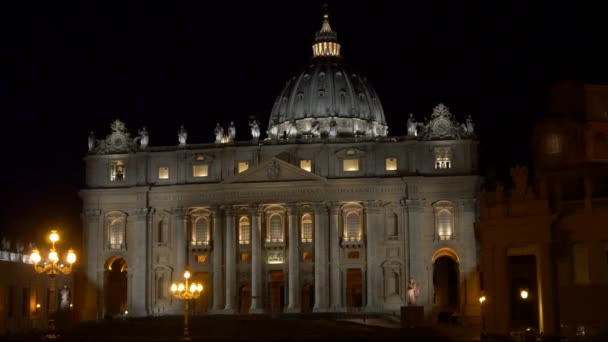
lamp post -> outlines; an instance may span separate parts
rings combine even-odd
[[[56,274],[68,274],[72,272],[72,267],[76,260],[76,255],[73,249],[69,249],[66,257],[67,265],[59,262],[59,255],[56,249],[55,244],[60,238],[56,230],[51,230],[49,238],[52,244],[47,259],[41,263],[41,255],[37,249],[32,250],[32,254],[30,255],[30,259],[33,263],[36,272],[49,275],[49,298],[47,318],[48,320],[48,329],[47,338],[54,339],[58,337],[55,332],[55,324],[56,302],[55,294],[56,288]]]
[[[193,283],[189,284],[188,281],[191,275],[187,269],[184,273],[185,283],[178,283],[180,284],[172,283],[170,288],[171,294],[176,298],[184,301],[184,321],[183,340],[190,340],[189,330],[188,325],[188,306],[189,300],[193,299],[198,298],[203,290],[203,285],[200,283]]]
[[[486,300],[486,299],[485,295],[481,295],[483,296],[479,297],[480,306],[481,330],[481,338],[482,340],[485,339],[485,328],[484,309],[484,303]]]

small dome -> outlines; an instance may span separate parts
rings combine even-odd
[[[331,137],[372,136],[386,136],[388,131],[382,106],[376,92],[366,79],[353,71],[343,63],[339,52],[341,47],[337,42],[337,35],[330,27],[327,14],[325,14],[322,28],[316,35],[312,61],[299,76],[289,80],[275,101],[271,114],[268,127],[269,138],[301,137],[307,135],[314,137],[327,136]]]

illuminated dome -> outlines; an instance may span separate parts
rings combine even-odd
[[[289,80],[275,101],[271,114],[267,132],[270,139],[307,138],[328,138],[361,136],[370,138],[386,136],[388,131],[382,106],[376,93],[365,77],[353,71],[343,63],[340,54],[340,45],[337,41],[337,33],[332,30],[326,13],[321,30],[316,33],[312,60],[300,75]]]

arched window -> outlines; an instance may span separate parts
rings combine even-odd
[[[276,214],[275,214],[270,217],[270,225],[269,240],[272,242],[281,242],[283,241],[282,226],[282,219],[280,215]]]
[[[350,241],[360,241],[361,239],[360,218],[358,213],[354,212],[350,212],[346,214],[345,223],[345,240]]]
[[[313,223],[311,215],[307,214],[306,214],[302,216],[301,224],[302,230],[302,242],[312,242],[313,234]]]
[[[239,243],[242,244],[249,244],[250,242],[250,222],[248,217],[244,216],[240,218],[239,223]]]
[[[209,222],[207,218],[201,217],[196,221],[195,225],[195,229],[193,230],[192,243],[194,245],[207,245],[209,241]]]
[[[123,249],[124,246],[125,236],[124,222],[120,219],[116,219],[110,222],[110,249]]]
[[[437,234],[440,240],[451,240],[453,233],[453,216],[450,210],[446,208],[442,208],[437,211],[436,216],[436,224]]]

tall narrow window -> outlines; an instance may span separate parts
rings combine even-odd
[[[158,178],[161,179],[169,179],[169,167],[159,167],[159,171]]]
[[[312,242],[313,234],[313,223],[311,215],[307,214],[306,214],[302,216],[301,228],[302,226],[302,242]]]
[[[354,212],[350,212],[346,215],[345,224],[346,222],[345,236],[345,240],[350,241],[360,241],[361,239],[360,218],[358,213]]]
[[[447,169],[451,168],[452,164],[451,155],[451,149],[448,147],[435,147],[434,151],[435,157],[435,169]]]
[[[436,217],[437,235],[438,233],[439,240],[451,240],[453,233],[453,219],[452,214],[449,209],[443,208],[438,210]]]
[[[124,245],[124,233],[125,235],[124,223],[122,220],[116,219],[111,222],[110,227],[110,249],[122,249]]]
[[[121,181],[125,179],[125,165],[124,161],[112,161],[111,164],[111,169],[110,180],[113,181]]]
[[[245,216],[243,216],[239,221],[239,243],[242,244],[249,244],[250,242],[250,225],[249,218]]]
[[[282,225],[282,219],[280,215],[279,214],[275,214],[270,217],[270,229],[269,240],[272,242],[283,242]]]
[[[207,245],[209,242],[209,222],[206,217],[202,217],[197,220],[195,224],[195,229],[193,230],[192,245]]]

